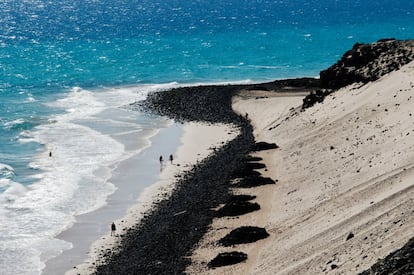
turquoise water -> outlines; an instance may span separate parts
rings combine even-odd
[[[400,39],[414,38],[414,2],[405,0],[383,1],[354,0],[230,1],[184,1],[180,0],[158,1],[112,1],[104,0],[20,1],[13,0],[0,2],[0,217],[2,221],[0,232],[0,269],[12,274],[36,274],[43,267],[42,253],[58,254],[58,250],[69,246],[52,238],[70,224],[76,215],[98,208],[115,189],[103,178],[90,176],[95,170],[113,165],[126,154],[141,148],[127,149],[116,137],[128,129],[136,132],[145,144],[152,132],[165,125],[165,121],[129,111],[123,107],[134,101],[145,98],[146,92],[181,85],[200,83],[257,82],[290,77],[318,76],[319,72],[333,63],[356,42],[372,42],[382,38],[394,37]],[[102,119],[101,114],[110,110],[119,110],[112,120]],[[73,200],[80,194],[86,195],[81,204],[74,205]],[[79,183],[86,179],[90,184],[88,188]],[[47,156],[49,151],[53,151],[53,163]],[[88,196],[88,192],[100,194],[96,197]],[[77,174],[80,169],[86,173]]]

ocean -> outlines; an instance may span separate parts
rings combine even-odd
[[[314,77],[337,60],[358,41],[368,43],[383,38],[414,39],[414,2],[403,0],[326,0],[255,1],[237,0],[226,1],[208,0],[185,1],[181,0],[154,1],[142,0],[58,0],[54,1],[38,0],[23,1],[8,0],[0,2],[0,266],[0,274],[40,274],[47,260],[72,247],[71,243],[55,238],[63,231],[72,226],[78,216],[101,208],[117,189],[116,183],[109,181],[114,170],[124,161],[142,153],[152,144],[151,140],[172,122],[167,119],[145,114],[129,109],[129,104],[142,99],[150,92],[181,86],[198,84],[263,82],[284,78],[308,76]],[[132,135],[135,140],[133,144],[127,142]]]

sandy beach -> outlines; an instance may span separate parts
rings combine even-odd
[[[265,176],[279,181],[276,185],[267,185],[252,189],[234,189],[232,192],[255,195],[262,209],[239,217],[215,219],[209,232],[199,244],[192,257],[193,263],[186,271],[191,274],[356,274],[367,269],[380,259],[403,246],[413,235],[414,160],[414,118],[412,114],[414,107],[414,63],[410,63],[398,71],[393,72],[374,82],[363,85],[357,84],[343,88],[327,97],[324,101],[304,111],[300,110],[303,97],[262,91],[245,91],[233,100],[233,108],[241,114],[247,113],[254,128],[254,134],[257,141],[276,142],[281,148],[256,153],[268,167],[259,171]],[[265,228],[270,236],[253,244],[243,244],[230,247],[219,246],[218,241],[232,230],[244,225],[253,225]],[[213,269],[207,268],[206,263],[221,252],[234,250],[246,253],[249,259],[244,263]]]
[[[116,220],[117,230],[115,236],[111,236],[108,224],[108,231],[91,245],[87,253],[87,258],[82,263],[75,266],[64,274],[90,274],[94,272],[94,266],[102,260],[102,256],[105,251],[115,249],[119,243],[119,236],[128,228],[130,228],[138,223],[145,213],[151,209],[156,201],[169,196],[176,182],[176,176],[185,172],[192,168],[195,164],[203,159],[207,156],[212,153],[213,148],[219,148],[225,142],[235,137],[238,133],[238,129],[231,125],[219,124],[214,125],[202,123],[193,123],[189,122],[182,125],[182,134],[180,138],[180,145],[173,156],[173,161],[171,162],[167,154],[164,158],[158,181],[144,190],[136,201],[136,204],[128,209],[126,215]],[[81,237],[79,242],[85,242]]]

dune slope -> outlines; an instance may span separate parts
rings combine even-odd
[[[269,100],[278,100],[274,98],[241,97],[235,100],[234,109],[242,114],[248,113],[254,128],[256,141],[276,142],[280,148],[259,153],[269,167],[263,174],[279,180],[278,184],[272,187],[266,203],[265,211],[255,215],[265,215],[265,227],[270,234],[269,238],[261,241],[260,248],[256,248],[250,258],[255,260],[227,269],[240,274],[355,274],[368,268],[380,258],[401,247],[413,236],[414,184],[414,63],[410,63],[399,70],[386,75],[378,80],[361,86],[357,84],[343,88],[327,97],[324,102],[302,112],[297,108],[286,109],[286,104],[269,108]]]

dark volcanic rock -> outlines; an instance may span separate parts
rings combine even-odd
[[[240,227],[232,231],[227,235],[220,240],[219,243],[225,246],[229,246],[246,243],[250,243],[255,242],[261,239],[267,238],[269,235],[265,229],[263,228],[251,226],[243,226],[245,227]]]
[[[266,168],[266,165],[262,163],[253,162],[250,162],[242,164],[248,169],[261,169]]]
[[[233,252],[226,252],[218,254],[214,259],[210,261],[208,265],[210,268],[214,268],[224,266],[231,265],[246,261],[248,257],[246,253],[240,252],[235,251]]]
[[[260,142],[258,142],[252,147],[252,151],[254,152],[258,151],[262,151],[267,150],[280,148],[274,143]]]
[[[254,157],[249,155],[245,157],[242,160],[242,162],[252,162],[264,160],[260,157]]]
[[[414,40],[407,40],[383,39],[371,44],[355,44],[351,50],[347,51],[337,63],[327,69],[320,72],[320,79],[322,88],[334,89],[338,89],[347,85],[360,82],[365,83],[376,80],[388,73],[397,69],[413,60],[414,60]]]
[[[245,177],[238,182],[234,184],[235,187],[244,188],[252,188],[264,185],[273,184],[274,184],[277,182],[272,179],[267,177],[255,176],[251,176],[253,177]]]
[[[233,201],[235,202],[230,202],[226,204],[216,212],[218,217],[231,216],[237,216],[249,213],[255,211],[260,210],[260,206],[258,203],[254,203],[246,201]]]
[[[289,92],[293,90],[307,90],[316,89],[320,87],[320,80],[315,78],[298,78],[294,79],[277,80],[269,83],[253,84],[246,86],[245,89],[250,90],[259,90],[270,91],[274,90],[281,91],[287,91]]]
[[[252,195],[240,194],[242,195],[233,195],[229,198],[229,202],[237,202],[248,201],[252,200],[256,198],[256,196]]]
[[[386,74],[398,69],[404,65],[414,60],[414,40],[408,40],[382,39],[377,42],[370,44],[364,44],[356,43],[351,50],[347,51],[338,62],[327,69],[320,72],[320,85],[322,89],[317,89],[313,91],[303,99],[302,110],[311,107],[317,103],[323,102],[324,98],[338,89],[354,83],[360,83],[364,84],[378,79]]]
[[[261,173],[251,168],[249,168],[243,165],[242,165],[232,174],[233,178],[237,178],[250,177],[256,176],[256,177],[261,175]]]
[[[236,86],[227,85],[225,86],[208,86],[188,87],[178,88],[160,92],[149,94],[146,100],[135,104],[145,110],[156,113],[160,115],[171,117],[179,121],[200,121],[216,123],[218,122],[225,123],[231,123],[238,124],[243,118],[234,113],[231,107],[231,99],[243,86]]]
[[[168,116],[180,121],[200,121],[216,123],[216,122],[225,123],[233,123],[238,124],[239,121],[244,119],[233,112],[231,105],[231,98],[242,89],[255,89],[259,87],[258,84],[247,84],[245,85],[216,85],[189,87],[183,87],[149,94],[145,101],[132,104],[131,107],[136,108],[163,116]],[[264,88],[267,90],[279,90],[289,87],[288,91],[291,92],[291,88],[295,88],[303,92],[303,90],[311,90],[314,88],[319,88],[319,79],[311,78],[303,78],[299,79],[289,79],[260,84],[260,88]]]
[[[346,242],[347,241],[353,238],[354,236],[354,235],[351,231],[346,238]]]
[[[266,168],[266,165],[262,163],[248,162],[243,162],[240,164],[240,168],[236,170],[233,174],[234,179],[235,178],[239,178],[253,176],[258,176],[262,175],[259,173],[261,172],[255,171],[255,169],[259,169]]]
[[[323,102],[324,98],[328,95],[334,91],[332,90],[315,90],[317,91],[313,91],[303,99],[302,109],[305,109],[313,106],[314,104]]]
[[[394,252],[389,255],[384,259],[380,260],[369,269],[359,274],[361,275],[374,275],[381,274],[379,275],[392,274],[398,275],[409,274],[414,274],[414,238],[412,238],[407,244],[400,249]]]

